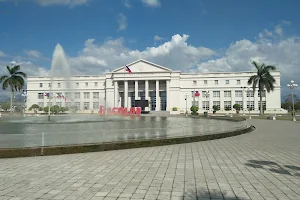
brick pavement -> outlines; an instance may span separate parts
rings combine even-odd
[[[217,140],[166,146],[79,154],[39,157],[4,159],[0,159],[0,199],[22,200],[45,199],[85,200],[140,199],[185,199],[189,200],[196,199],[251,199],[255,200],[264,199],[278,199],[282,200],[289,199],[300,200],[300,124],[286,121],[249,120],[258,128],[254,132],[234,137]]]

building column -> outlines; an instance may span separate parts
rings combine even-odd
[[[166,111],[170,111],[171,110],[170,107],[170,81],[168,80],[166,80],[166,94],[167,102],[166,100],[167,104],[166,107]]]
[[[138,82],[136,79],[135,84],[135,100],[136,100],[140,99],[138,97]]]
[[[224,105],[224,91],[221,90],[220,93],[220,110],[223,111],[225,110]]]
[[[159,80],[156,80],[156,111],[159,111],[160,109],[160,105],[159,90]]]
[[[242,97],[243,101],[243,111],[246,112],[247,112],[247,102],[249,97],[247,97],[247,90],[245,89],[243,89],[243,95],[242,93],[243,99]]]
[[[119,97],[118,85],[118,81],[115,81],[114,84],[114,107],[118,107]]]
[[[124,108],[128,107],[128,81],[125,81],[124,84]]]
[[[149,81],[147,80],[145,80],[145,100],[149,100]]]

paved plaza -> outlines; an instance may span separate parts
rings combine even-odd
[[[279,200],[291,199],[300,200],[300,123],[288,121],[252,120],[248,122],[258,128],[253,132],[238,136],[217,140],[167,146],[100,152],[66,155],[24,158],[0,159],[0,199],[22,200],[45,199],[85,200],[142,199],[185,199],[189,200],[198,199],[249,199],[258,200],[262,199]]]

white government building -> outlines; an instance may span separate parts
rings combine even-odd
[[[127,65],[133,73],[129,73],[121,67],[111,72],[108,72],[103,75],[87,76],[75,76],[71,77],[71,82],[73,90],[72,95],[67,89],[65,79],[58,77],[54,78],[52,88],[52,92],[56,94],[62,95],[67,99],[59,98],[53,98],[51,104],[66,107],[75,104],[76,112],[85,113],[98,112],[100,105],[107,107],[134,107],[135,100],[149,100],[149,106],[144,109],[148,111],[169,111],[172,113],[185,113],[186,109],[190,113],[190,108],[193,104],[199,107],[199,114],[205,111],[212,112],[214,105],[219,106],[220,110],[216,113],[235,112],[232,106],[237,103],[243,107],[240,112],[248,112],[248,106],[252,108],[251,113],[259,113],[259,93],[257,90],[254,95],[252,90],[248,88],[247,82],[250,76],[257,72],[228,72],[206,73],[194,74],[196,73],[184,73],[167,68],[150,62],[145,60],[138,60]],[[27,109],[34,104],[44,107],[49,105],[49,100],[45,93],[49,93],[50,87],[50,77],[35,77],[27,77]],[[281,100],[280,71],[272,72],[272,74],[276,80],[275,88],[273,92],[267,93],[262,93],[263,97],[263,102],[266,106],[266,113],[286,113],[286,110],[281,109]],[[193,97],[196,90],[201,95]],[[231,111],[225,111],[225,107],[229,107]],[[178,111],[174,112],[172,111],[176,107]]]

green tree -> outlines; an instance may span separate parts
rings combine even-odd
[[[0,107],[4,110],[6,111],[10,108],[10,104],[8,103],[2,103]]]
[[[22,90],[23,86],[24,88],[26,75],[24,72],[18,71],[20,70],[20,66],[18,65],[16,65],[11,68],[12,67],[7,66],[8,74],[9,75],[5,75],[1,76],[0,81],[1,84],[2,82],[2,86],[3,90],[7,90],[5,89],[10,88],[11,96],[10,104],[10,108],[12,108],[13,102],[13,97],[15,92]],[[11,114],[12,113],[12,109],[10,109]]]
[[[271,71],[275,71],[276,69],[276,67],[271,65],[265,65],[264,63],[260,64],[256,63],[258,62],[253,61],[252,64],[256,67],[257,71],[257,74],[250,77],[248,81],[248,85],[252,85],[254,95],[255,93],[257,85],[258,87],[258,91],[262,94],[262,91],[266,90],[269,93],[274,90],[274,84],[277,82],[271,74]],[[261,95],[260,96],[260,115],[263,115],[264,111],[263,107],[262,100],[263,95]]]
[[[34,110],[35,111],[40,110],[40,108],[37,104],[33,104],[29,109],[29,111]]]

